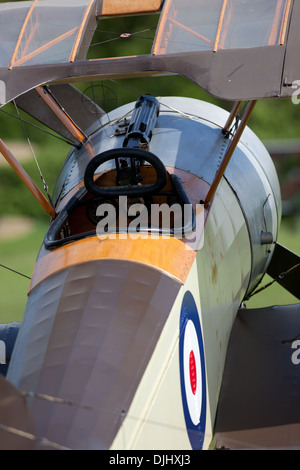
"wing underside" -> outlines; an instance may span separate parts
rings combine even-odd
[[[239,311],[232,331],[228,349],[217,415],[214,441],[216,449],[263,449],[267,448],[286,449],[300,448],[300,410],[299,406],[300,392],[299,370],[300,356],[300,304],[280,306],[258,309],[244,309]]]

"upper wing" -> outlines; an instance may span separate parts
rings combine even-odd
[[[84,51],[89,45],[91,35],[96,26],[96,2],[92,0],[66,0],[62,2],[58,0],[36,0],[29,2],[20,2],[8,3],[1,5],[1,46],[0,65],[10,69],[14,67],[54,63],[71,62],[81,57],[85,57]],[[93,24],[90,24],[91,19]]]
[[[36,0],[0,4],[0,104],[2,105],[41,84],[96,78],[101,79],[159,73],[177,73],[187,77],[212,94],[221,98],[238,100],[263,98],[274,96],[284,97],[291,96],[294,91],[292,83],[300,77],[298,21],[300,17],[300,3],[293,0],[165,0],[156,36],[151,54],[122,58],[84,60],[99,18],[109,15],[147,13],[161,10],[162,2],[155,0],[120,1],[78,0]]]
[[[300,3],[290,0],[174,0],[166,3],[161,19],[154,47],[155,54],[171,54],[185,53],[189,62],[189,75],[201,86],[214,95],[227,99],[255,99],[273,96],[288,96],[291,90],[287,88],[300,74],[296,50],[299,50],[300,40],[297,30],[300,17]]]

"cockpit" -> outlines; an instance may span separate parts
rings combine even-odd
[[[195,217],[192,205],[179,177],[167,170],[160,158],[149,150],[152,135],[159,112],[159,102],[152,95],[142,95],[137,102],[128,125],[122,147],[104,150],[89,160],[85,167],[83,183],[60,211],[51,224],[44,240],[46,248],[51,249],[88,236],[106,236],[110,234],[123,233],[135,234],[146,233],[153,235],[183,236],[193,231],[195,224]]]

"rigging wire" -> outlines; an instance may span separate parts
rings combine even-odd
[[[126,39],[130,38],[134,36],[137,38],[142,39],[152,40],[152,42],[154,38],[142,36],[137,36],[137,35],[154,30],[156,29],[156,25],[155,27],[149,28],[145,30],[140,31],[133,33],[124,33],[105,31],[97,31],[97,33],[101,33],[118,35],[117,37],[109,39],[99,42],[91,44],[90,47],[103,45],[104,44],[114,41],[122,39]]]
[[[174,112],[185,118],[200,122],[204,121],[214,125],[221,129],[222,127],[221,125],[217,124],[213,121],[193,114],[181,111],[163,102],[163,97],[158,98],[160,104],[164,106],[173,112]],[[103,129],[108,126],[116,124],[123,120],[129,115],[131,114],[134,108],[133,108],[117,119],[111,121],[109,120],[102,124],[100,121],[100,126],[91,132],[89,136],[90,137],[96,133],[101,129]],[[143,92],[124,84],[118,81],[119,80],[109,79],[110,82],[133,93],[137,96],[142,96]],[[180,77],[177,75],[173,77],[156,92],[155,95],[159,96],[160,92],[167,87],[172,83]],[[110,113],[106,113],[108,117]]]
[[[127,84],[125,85],[121,82],[117,80],[113,79],[110,79],[109,81],[114,84],[133,93],[139,96],[143,95],[144,93],[135,88],[129,87]],[[160,96],[161,92],[166,88],[167,88],[175,81],[179,79],[179,75],[175,75],[174,77],[170,77],[172,78],[166,82],[168,83],[163,84],[156,92],[155,90],[155,96]]]
[[[284,277],[294,270],[300,267],[300,263],[298,263],[286,271],[282,273],[275,278],[271,281],[260,288],[249,294],[245,299],[246,301],[250,299],[252,296],[257,294],[269,287],[273,285],[274,283],[284,279]]]
[[[48,186],[46,182],[40,167],[36,156],[33,148],[28,134],[26,128],[24,124],[17,105],[14,99],[13,101],[14,105],[18,116],[19,116],[21,124],[23,129],[29,146],[33,156],[40,175],[41,180],[43,184],[44,189],[47,195],[49,201],[52,206],[53,207],[54,207],[52,199],[50,195]]]
[[[249,101],[246,101],[243,106],[242,110],[239,110],[231,127],[227,132],[226,134],[227,136],[231,135],[233,136],[236,132],[240,121],[249,103]]]
[[[2,264],[0,264],[0,267],[4,268],[19,275],[28,279],[31,280],[31,277],[28,276],[20,272],[6,266]]]
[[[28,121],[25,120],[25,119],[15,115],[9,112],[4,110],[5,109],[0,108],[0,111],[9,116],[13,118],[23,122],[23,123],[28,125],[36,129],[62,141],[69,145],[70,145],[76,148],[76,144],[73,142],[64,138],[45,129]]]

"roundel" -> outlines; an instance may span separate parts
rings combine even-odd
[[[192,448],[196,450],[202,449],[204,439],[206,418],[206,381],[204,352],[202,334],[197,307],[191,293],[187,291],[183,299],[180,318],[179,352],[180,370],[181,390],[183,407],[186,425],[189,438]]]

